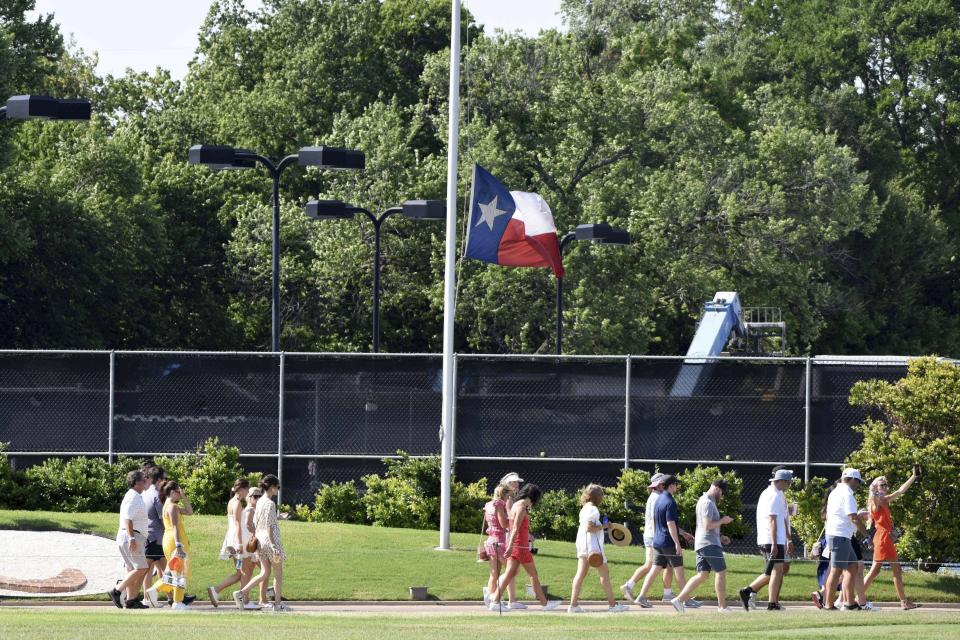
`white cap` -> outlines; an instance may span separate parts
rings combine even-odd
[[[523,480],[518,474],[514,472],[510,472],[500,479],[500,485],[506,485],[512,482],[523,482]]]
[[[848,468],[843,471],[841,478],[843,479],[852,478],[862,481],[862,477],[858,469],[852,468]]]

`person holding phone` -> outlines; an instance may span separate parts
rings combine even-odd
[[[889,505],[903,496],[916,480],[920,477],[921,471],[919,465],[914,465],[913,474],[895,491],[889,493],[889,483],[884,475],[873,480],[870,486],[868,502],[869,518],[876,524],[876,531],[873,538],[874,553],[872,566],[864,581],[864,590],[866,591],[879,574],[885,561],[891,565],[894,585],[903,610],[911,610],[919,606],[906,598],[901,568],[896,549],[892,518]]]
[[[601,516],[598,506],[603,502],[604,496],[603,488],[596,484],[589,484],[583,491],[580,498],[582,506],[579,515],[579,527],[576,540],[576,549],[578,561],[577,571],[573,580],[571,600],[568,609],[568,613],[583,613],[584,609],[578,604],[583,582],[591,566],[594,566],[599,574],[601,585],[606,595],[610,613],[618,613],[628,610],[628,606],[616,602],[610,581],[607,560],[604,550],[604,536],[610,520]]]

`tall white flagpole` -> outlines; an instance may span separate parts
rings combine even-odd
[[[441,428],[441,494],[440,517],[440,550],[450,550],[451,479],[452,467],[454,404],[455,385],[453,352],[454,332],[456,280],[457,183],[458,173],[460,56],[461,0],[452,0],[448,143],[447,196],[444,296],[443,352],[442,366],[443,370]]]

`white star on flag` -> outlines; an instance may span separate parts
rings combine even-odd
[[[486,204],[478,204],[478,205],[482,212],[481,216],[475,226],[479,226],[484,223],[488,225],[490,231],[492,231],[497,217],[506,214],[507,210],[499,210],[497,207],[497,195],[491,201]]]

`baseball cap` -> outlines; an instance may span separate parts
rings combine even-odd
[[[841,478],[844,479],[853,478],[862,481],[862,477],[858,469],[852,468],[848,468],[843,471]]]
[[[648,485],[648,488],[656,488],[662,483],[665,476],[663,473],[657,473],[653,474]]]

